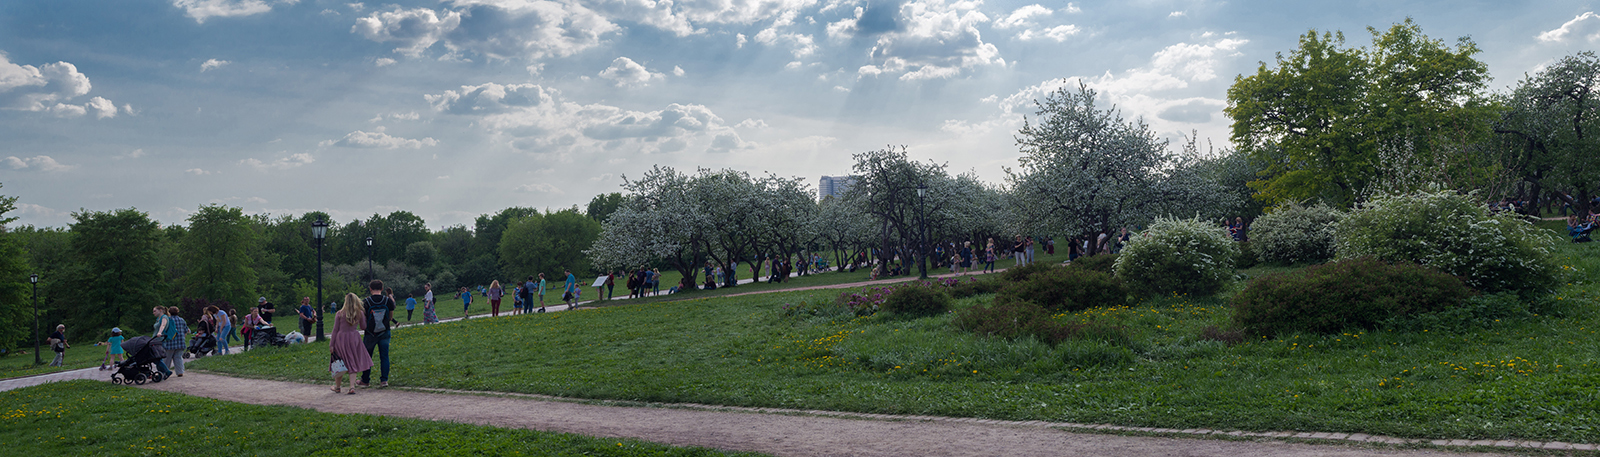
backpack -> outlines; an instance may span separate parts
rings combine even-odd
[[[387,333],[390,330],[389,325],[389,314],[392,303],[387,296],[382,296],[380,300],[374,302],[372,296],[369,295],[365,300],[365,304],[367,308],[367,328],[368,334],[374,335]]]

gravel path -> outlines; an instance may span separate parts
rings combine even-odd
[[[1453,456],[1476,455],[1454,451],[1402,450],[1376,446],[1303,444],[1270,439],[1238,440],[1193,439],[1066,432],[1043,423],[941,418],[850,415],[822,412],[759,412],[755,410],[706,407],[632,407],[583,404],[528,395],[477,395],[405,389],[361,389],[357,395],[332,394],[325,385],[234,378],[200,373],[155,384],[145,384],[145,388],[254,404],[296,406],[334,413],[372,414],[570,433],[600,437],[624,437],[674,445],[767,453],[780,456],[1056,456],[1065,455],[1172,456]]]

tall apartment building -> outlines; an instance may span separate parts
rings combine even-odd
[[[854,185],[856,178],[853,176],[822,176],[819,183],[818,196],[819,200],[830,196],[835,197],[841,197]]]

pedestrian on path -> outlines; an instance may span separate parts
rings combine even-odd
[[[105,359],[100,367],[100,370],[112,369],[114,365],[122,362],[125,353],[121,345],[124,339],[122,332],[119,327],[113,327],[111,335],[105,343],[108,347]]]
[[[220,354],[227,354],[229,349],[229,344],[228,339],[231,335],[232,327],[232,320],[230,315],[226,312],[221,310],[216,307],[212,307],[214,315],[214,320],[217,326],[217,347]]]
[[[461,287],[458,292],[458,298],[463,299],[463,314],[462,319],[464,320],[470,318],[469,310],[472,299],[472,294],[471,290],[465,287]]]
[[[504,291],[497,279],[493,280],[486,294],[489,300],[491,307],[491,312],[493,317],[498,317],[498,313],[500,308],[501,299],[504,295]]]
[[[417,304],[414,292],[410,292],[412,293],[408,293],[408,298],[405,303],[406,308],[408,317],[407,322],[411,322],[413,319],[413,312]]]
[[[175,372],[177,377],[181,377],[185,374],[184,356],[187,346],[187,339],[190,329],[186,321],[179,315],[180,309],[176,306],[167,307],[165,311],[168,317],[170,333],[163,342],[163,347],[167,353],[165,368],[171,368],[166,373],[170,376]]]
[[[63,366],[65,349],[70,348],[70,344],[66,342],[65,332],[66,328],[64,324],[58,324],[55,330],[48,338],[48,342],[55,353],[55,357],[49,365],[59,367]]]
[[[167,316],[165,307],[156,306],[151,310],[156,319],[153,330],[152,336],[162,344],[163,349],[165,349],[167,340],[171,339],[176,332],[176,328],[172,320],[172,316]],[[155,361],[160,372],[166,377],[172,376],[173,372],[163,358],[160,358]]]
[[[366,320],[363,341],[369,356],[376,350],[381,366],[380,387],[387,387],[390,373],[390,339],[392,326],[399,323],[393,319],[395,307],[393,299],[382,294],[384,287],[382,280],[374,280],[369,283],[370,295],[364,300]],[[369,359],[367,368],[363,370],[361,380],[358,386],[365,387],[369,386],[371,371],[371,362]]]
[[[345,375],[358,371],[368,371],[373,365],[368,348],[363,346],[361,331],[366,328],[366,320],[363,316],[362,301],[354,293],[347,293],[342,307],[336,314],[333,330],[330,336],[330,369],[335,383],[331,390],[336,393],[340,393]],[[351,382],[348,394],[355,394],[355,385],[354,376],[350,374]]]
[[[564,289],[563,300],[571,307],[578,293],[578,287],[576,279],[569,269],[564,271],[566,276],[564,283]]]
[[[431,288],[431,283],[424,284],[425,294],[423,301],[424,310],[423,323],[426,324],[438,323],[439,319],[436,312],[434,298]]]
[[[533,291],[529,294],[536,293],[539,304],[539,312],[541,313],[546,312],[545,297],[547,287],[547,283],[543,273],[538,273],[537,283],[535,283],[530,279],[529,285]],[[531,303],[525,303],[525,306],[531,306]]]

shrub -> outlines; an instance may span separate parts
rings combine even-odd
[[[1443,192],[1380,197],[1348,215],[1336,225],[1338,255],[1340,259],[1370,256],[1389,262],[1415,262],[1460,277],[1473,288],[1489,293],[1505,291],[1542,292],[1556,285],[1561,271],[1552,254],[1557,236],[1509,215],[1491,214],[1484,206],[1473,203],[1472,196]]]
[[[1259,334],[1268,335],[1299,331],[1319,333],[1333,333],[1352,328],[1371,329],[1391,318],[1443,311],[1458,306],[1474,293],[1460,279],[1433,269],[1415,264],[1389,264],[1370,257],[1338,261],[1258,278],[1232,299],[1234,324]]]
[[[1078,268],[1057,268],[1034,275],[1024,281],[1007,284],[997,293],[995,300],[1000,302],[1025,301],[1037,304],[1052,312],[1076,311],[1099,306],[1108,307],[1126,305],[1128,292],[1121,281],[1106,273]]]
[[[1250,241],[1238,242],[1239,254],[1235,259],[1234,266],[1238,269],[1245,269],[1252,268],[1259,264],[1260,260]]]
[[[1146,294],[1180,293],[1198,295],[1207,295],[1217,292],[1235,273],[1234,262],[1239,250],[1224,228],[1198,219],[1185,220],[1160,218],[1150,228],[1134,236],[1115,261],[1116,276],[1126,283],[1130,289]]]
[[[1002,280],[1009,282],[1017,282],[1026,281],[1034,275],[1041,273],[1054,271],[1063,268],[1057,264],[1046,262],[1036,262],[1019,267],[1015,267],[1009,268],[1002,272],[1000,276]]]
[[[1073,336],[1081,325],[1066,325],[1054,320],[1050,312],[1038,305],[1028,302],[996,302],[990,304],[971,307],[960,310],[953,321],[957,327],[980,335],[1010,339],[1033,337],[1043,342],[1054,345]]]
[[[1344,216],[1344,212],[1321,203],[1312,206],[1288,205],[1256,219],[1251,225],[1252,247],[1262,261],[1286,263],[1301,262],[1323,262],[1335,256],[1335,224]]]
[[[981,280],[975,277],[972,277],[965,281],[959,281],[948,287],[948,293],[955,298],[966,298],[982,294],[990,293],[994,293],[1000,290],[1005,284],[999,281],[991,279]]]
[[[953,299],[941,288],[930,287],[920,284],[908,284],[893,289],[888,295],[883,304],[883,309],[891,313],[909,316],[929,316],[947,312]]]
[[[1439,330],[1464,331],[1479,328],[1490,328],[1498,321],[1532,316],[1526,301],[1514,293],[1504,292],[1502,293],[1476,296],[1467,299],[1461,305],[1436,312],[1390,318],[1382,323],[1383,327],[1404,331]]]
[[[1108,274],[1114,274],[1114,266],[1118,254],[1102,254],[1093,256],[1079,257],[1068,264],[1068,267],[1092,271],[1097,271]]]

